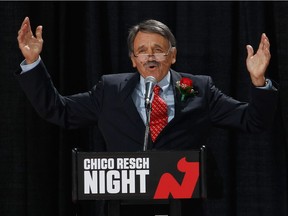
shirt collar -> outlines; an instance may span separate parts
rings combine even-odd
[[[160,82],[157,83],[157,84],[162,90],[164,94],[168,91],[168,88],[170,84],[171,78],[171,74],[169,70],[167,74]],[[141,75],[140,78],[140,89],[144,96],[145,92],[145,80]]]

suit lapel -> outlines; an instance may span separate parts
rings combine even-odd
[[[176,82],[179,81],[182,77],[181,75],[173,70],[171,70],[171,78],[172,78],[171,80],[174,94],[175,110],[175,114],[174,119],[178,116],[183,108],[184,107],[186,106],[186,103],[181,102],[180,97],[181,97],[179,92],[176,87]]]
[[[140,78],[139,73],[134,73],[136,74],[131,74],[131,76],[127,76],[127,78],[120,83],[119,90],[120,94],[119,98],[120,100],[120,106],[122,106],[123,110],[126,114],[127,117],[128,115],[129,120],[134,126],[135,127],[131,127],[135,130],[133,132],[129,133],[131,136],[142,144],[143,142],[142,136],[143,137],[144,136],[145,126],[143,121],[136,107],[132,98],[132,95],[135,88],[138,83]]]

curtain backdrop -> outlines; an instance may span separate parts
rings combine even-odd
[[[176,70],[196,74],[204,74],[212,76],[215,83],[223,92],[240,100],[249,101],[250,79],[245,65],[246,51],[245,45],[250,44],[257,50],[262,31],[266,33],[270,39],[272,57],[268,72],[269,77],[279,83],[279,105],[274,125],[269,130],[257,135],[251,135],[232,130],[216,128],[212,132],[207,145],[212,150],[224,183],[224,194],[222,198],[204,201],[203,214],[217,216],[287,216],[287,172],[288,96],[288,61],[288,2],[195,2],[191,1],[175,2],[156,2],[122,1],[114,2],[94,1],[72,2],[15,2],[0,2],[0,70],[1,74],[0,85],[0,172],[0,216],[69,216],[74,215],[97,216],[97,203],[83,204],[76,204],[71,201],[71,149],[77,147],[86,150],[98,150],[97,139],[99,135],[96,128],[85,128],[77,130],[64,130],[41,119],[34,110],[24,95],[14,77],[14,73],[23,59],[17,44],[17,32],[25,16],[29,16],[34,31],[37,25],[43,25],[44,50],[41,55],[51,75],[55,85],[62,94],[71,94],[89,90],[97,81],[101,75],[134,71],[129,58],[126,42],[128,29],[140,21],[151,18],[160,20],[168,25],[176,36],[178,53],[176,64],[172,67]]]

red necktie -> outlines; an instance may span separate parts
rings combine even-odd
[[[154,97],[152,103],[152,108],[150,116],[150,129],[151,137],[153,142],[155,141],[158,135],[167,124],[168,122],[167,105],[165,101],[159,96],[160,87],[156,85],[153,90],[154,94]]]

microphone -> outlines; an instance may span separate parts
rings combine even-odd
[[[156,78],[152,76],[149,76],[145,78],[145,91],[146,89],[145,96],[145,107],[148,108],[149,108],[149,106],[151,102],[152,95],[153,89],[156,83],[157,83]]]
[[[149,138],[150,126],[150,122],[151,104],[151,100],[154,86],[156,85],[157,81],[155,77],[151,76],[147,76],[145,79],[145,99],[146,117],[146,125],[144,139],[144,143],[143,150],[146,151],[148,146]]]

